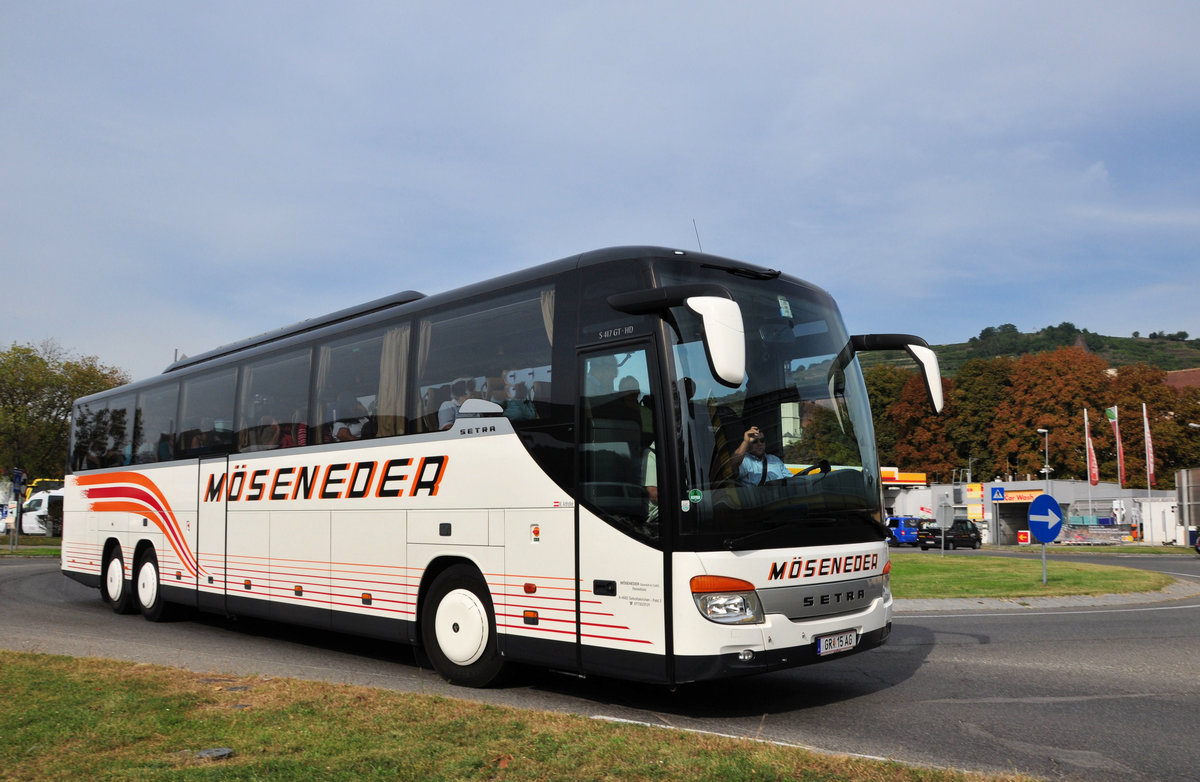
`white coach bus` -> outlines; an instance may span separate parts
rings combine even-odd
[[[833,299],[819,288],[772,270],[712,256],[661,248],[635,247],[594,251],[440,295],[404,292],[178,361],[156,377],[76,401],[64,509],[62,568],[67,576],[96,588],[113,610],[159,621],[179,607],[267,619],[421,645],[440,674],[455,684],[486,687],[512,662],[666,684],[772,671],[882,645],[891,628],[890,568],[871,415],[857,355],[862,350],[906,349],[921,365],[935,410],[942,406],[936,358],[922,339],[906,335],[848,335]]]

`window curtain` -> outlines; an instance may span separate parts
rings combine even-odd
[[[316,382],[316,394],[311,402],[312,411],[309,417],[310,427],[306,433],[306,440],[310,440],[314,443],[324,442],[322,435],[325,429],[324,424],[330,421],[326,421],[328,385],[332,353],[332,347],[323,344],[318,350]]]
[[[555,293],[554,289],[541,290],[541,307],[544,326],[549,344],[553,347],[553,334],[554,312]]]
[[[378,392],[377,409],[378,436],[382,437],[403,434],[405,430],[405,389],[404,374],[408,359],[410,330],[410,325],[406,323],[386,331],[383,339],[382,352],[380,363],[380,383]]]
[[[253,425],[250,419],[252,412],[248,410],[249,402],[253,398],[254,369],[253,365],[248,365],[242,368],[242,394],[238,406],[237,441],[237,447],[239,451],[247,451],[251,446],[258,445],[251,429]]]

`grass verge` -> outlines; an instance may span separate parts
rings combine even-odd
[[[708,735],[604,722],[573,715],[535,712],[437,697],[297,680],[198,674],[157,666],[0,651],[0,724],[6,727],[0,747],[0,777],[10,780],[118,778],[189,780],[225,779],[620,780],[865,780],[874,781],[1025,780],[1019,776],[988,776],[909,767],[895,763],[813,753],[802,749]],[[222,746],[234,750],[225,760],[201,760],[199,751]]]
[[[11,532],[5,532],[0,535],[0,556],[41,557],[58,557],[61,553],[61,538],[55,537],[22,535],[18,536],[17,543],[19,547],[16,551],[10,552],[11,538]]]
[[[1047,583],[1042,585],[1042,560],[1000,557],[937,555],[930,552],[922,553],[893,552],[891,586],[894,597],[902,599],[966,597],[1001,598],[1047,596],[1094,595],[1159,591],[1175,580],[1168,575],[1147,571],[1074,562],[1052,561],[1047,563]]]
[[[1122,554],[1191,556],[1195,553],[1190,547],[1174,545],[1123,544],[1108,546],[1066,545],[1054,544],[1048,547],[1048,554],[1118,555]],[[1037,550],[1034,546],[1024,546],[1024,551]]]

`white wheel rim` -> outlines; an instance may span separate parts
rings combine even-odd
[[[474,593],[465,589],[456,589],[447,594],[438,605],[434,621],[435,636],[439,648],[449,661],[457,665],[466,666],[475,662],[483,655],[488,641],[489,627],[486,607]]]
[[[120,558],[115,557],[110,560],[106,570],[105,577],[106,592],[110,600],[114,602],[120,599],[124,585],[124,576],[122,562]]]
[[[141,606],[149,608],[155,604],[159,583],[157,569],[154,563],[146,560],[139,569],[137,583],[137,593]]]

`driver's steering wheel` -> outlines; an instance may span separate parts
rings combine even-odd
[[[829,473],[831,470],[831,465],[826,459],[820,459],[815,463],[796,473],[797,477],[809,474],[818,469],[823,473]]]

